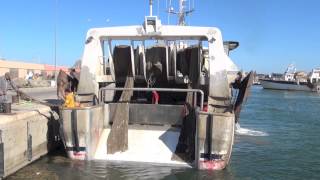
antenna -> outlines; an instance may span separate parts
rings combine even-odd
[[[176,14],[178,17],[178,25],[183,26],[185,26],[186,25],[185,18],[187,16],[193,12],[194,10],[194,1],[192,2],[193,6],[191,7],[190,8],[191,4],[190,0],[189,2],[189,10],[186,10],[186,4],[187,0],[179,0],[179,10],[178,12],[174,11],[173,6],[172,8],[171,0],[169,0],[169,4],[167,12],[168,14],[168,24],[169,22],[169,18],[170,14]]]
[[[167,18],[167,23],[169,26],[170,22],[170,15],[173,14],[174,10],[174,8],[172,6],[172,0],[168,0],[167,1],[167,7],[166,5],[167,11],[167,15],[168,13]],[[168,2],[169,1],[169,4]]]
[[[159,11],[160,7],[160,0],[157,0],[157,16],[160,17]]]
[[[149,4],[150,16],[152,16],[153,12],[152,14],[152,10],[153,6],[152,8],[153,3],[153,0],[149,0]]]

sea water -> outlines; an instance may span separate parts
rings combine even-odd
[[[236,128],[236,136],[230,164],[225,170],[216,172],[206,171],[200,171],[190,168],[170,166],[163,166],[152,164],[94,161],[73,161],[60,155],[49,155],[44,157],[9,177],[9,179],[78,179],[82,180],[91,179],[181,179],[292,179],[320,179],[320,94],[314,93],[265,90],[258,86],[254,86],[250,96],[243,109],[240,119],[240,124]]]

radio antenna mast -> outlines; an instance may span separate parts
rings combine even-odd
[[[153,0],[149,0],[149,6],[150,16],[152,16],[153,12],[152,13],[153,7],[152,8],[153,5]]]
[[[178,25],[183,26],[187,25],[186,24],[185,18],[194,11],[194,7],[190,7],[188,9],[190,10],[187,10],[186,5],[186,1],[188,0],[179,0],[179,10],[178,12],[174,11],[174,10],[171,4],[171,0],[170,1],[167,12],[168,12],[169,16],[171,14],[176,14],[178,17]],[[190,6],[190,2],[189,5]]]

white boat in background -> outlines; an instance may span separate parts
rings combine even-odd
[[[289,66],[283,75],[279,78],[273,77],[260,79],[261,86],[265,89],[286,90],[299,91],[303,91],[320,92],[320,68],[316,68],[311,71],[308,75],[303,75],[303,73],[301,72],[296,72],[296,68],[292,65],[289,65]]]

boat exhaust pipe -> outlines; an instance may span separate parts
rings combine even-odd
[[[152,16],[153,12],[153,0],[149,0],[149,6],[150,16]]]

